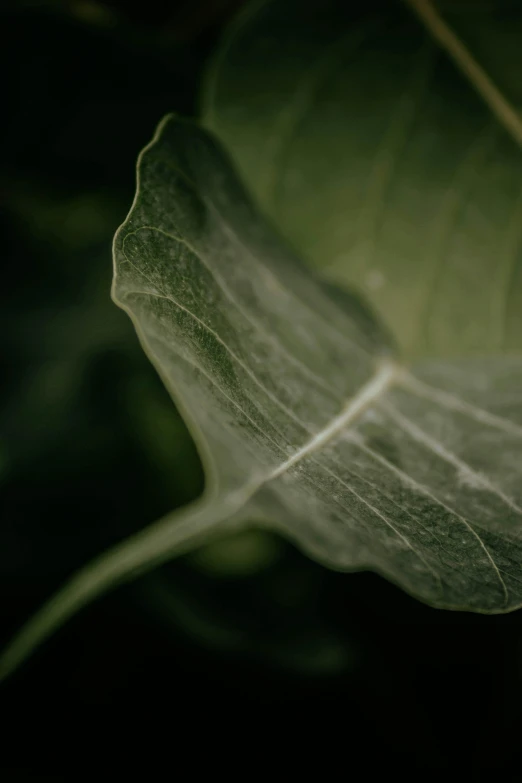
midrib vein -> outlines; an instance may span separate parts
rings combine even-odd
[[[465,76],[493,113],[520,146],[522,147],[522,120],[518,113],[475,59],[471,53],[439,14],[430,0],[403,0],[416,15],[432,36],[447,53]]]
[[[401,367],[390,359],[381,359],[373,376],[364,384],[356,395],[348,401],[339,414],[330,421],[326,426],[313,436],[287,459],[267,474],[251,482],[228,496],[229,512],[234,513],[238,511],[257,494],[260,489],[272,481],[284,474],[297,464],[321,449],[337,435],[352,424],[395,383],[403,371]],[[276,444],[277,448],[282,448]]]
[[[380,361],[377,370],[370,380],[363,385],[358,393],[348,402],[340,413],[284,462],[270,473],[260,484],[264,484],[278,477],[288,471],[295,465],[310,455],[322,448],[345,428],[349,426],[382,395],[383,395],[400,375],[401,370],[397,364],[388,358]]]

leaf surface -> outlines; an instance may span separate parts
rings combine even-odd
[[[205,122],[225,144],[260,205],[308,263],[337,284],[357,287],[385,320],[408,357],[480,355],[486,351],[519,351],[522,347],[522,61],[522,7],[508,0],[432,3],[425,1],[348,3],[341,0],[274,0],[252,6],[231,28],[209,72],[203,104]]]
[[[429,321],[440,325],[433,340],[408,348],[399,329],[396,349],[393,308],[373,303],[393,329],[389,331],[361,298],[322,281],[302,266],[296,255],[252,205],[218,142],[195,125],[168,116],[140,157],[138,191],[132,210],[114,240],[114,298],[131,316],[144,347],[192,429],[207,471],[207,490],[199,502],[154,524],[86,567],[29,622],[2,657],[0,674],[6,675],[69,616],[114,585],[147,570],[218,532],[254,522],[280,531],[325,565],[342,570],[372,568],[432,606],[486,612],[506,612],[522,605],[522,369],[516,311],[505,305],[502,338],[480,341],[478,330],[497,324],[495,310],[483,305],[495,285],[485,286],[485,269],[497,270],[479,237],[503,234],[474,200],[482,185],[468,172],[478,188],[464,207],[460,179],[452,202],[443,242],[457,254],[446,261],[426,243],[440,285],[458,289],[455,266],[469,279],[471,247],[477,248],[476,286],[467,288],[467,298],[445,302],[453,319],[449,330],[439,290],[434,298]],[[399,226],[397,235],[419,249],[434,180],[406,176],[402,169],[379,192],[378,221],[369,220],[361,234],[385,256],[377,226]],[[386,267],[393,288],[387,288],[391,303],[400,299],[410,331],[421,327],[411,314],[417,306],[418,281],[425,281],[426,265],[416,266],[399,242]],[[318,243],[308,260],[337,233],[328,213],[349,227],[352,213],[328,188],[324,197],[337,213],[326,212],[318,187],[298,219]],[[493,200],[492,215],[499,217],[507,203],[510,244],[510,291],[515,291],[520,267],[514,241],[517,231],[512,196],[516,172],[493,156],[490,169],[497,171],[501,206]],[[291,200],[282,199],[279,226],[292,238],[290,214]],[[363,165],[352,148],[346,155],[353,165],[354,179],[343,177],[347,195]],[[493,130],[496,145],[507,144],[515,161],[514,142],[502,128]],[[299,161],[320,168],[321,158],[312,150]],[[468,245],[469,227],[486,222],[486,228]],[[403,224],[397,210],[401,202],[392,182],[406,198]],[[464,333],[456,327],[463,315],[470,328]],[[350,273],[345,281],[355,284],[363,278]],[[461,227],[458,219],[469,210],[469,222]],[[262,201],[258,178],[248,171]],[[376,209],[371,199],[363,209]]]
[[[357,296],[336,294],[305,270],[251,206],[217,144],[197,127],[170,117],[141,161],[142,183],[136,203],[115,244],[115,296],[137,324],[145,348],[191,423],[210,475],[207,499],[226,516],[263,520],[291,536],[321,561],[340,569],[373,567],[432,604],[490,611],[509,608],[519,603],[517,537],[522,519],[522,427],[520,397],[522,363],[517,357],[487,357],[417,362],[408,369],[396,354],[391,338]]]

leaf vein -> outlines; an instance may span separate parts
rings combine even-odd
[[[254,329],[274,346],[293,364],[300,367],[304,374],[311,378],[326,392],[334,399],[339,399],[321,377],[289,352],[282,343],[266,330],[259,321],[248,314],[235,298],[223,280],[208,263],[204,255],[197,251],[187,240],[153,226],[143,225],[126,235],[125,240],[143,230],[154,231],[170,239],[183,245],[198,258],[209,272],[219,288],[228,300]]]
[[[405,372],[398,379],[398,385],[407,388],[419,396],[435,402],[444,407],[458,411],[479,422],[500,430],[512,436],[522,438],[522,426],[500,416],[491,413],[462,399],[453,393],[434,387],[416,378],[409,373]]]
[[[467,463],[462,460],[428,435],[424,430],[416,425],[405,417],[392,405],[388,403],[381,403],[392,418],[416,441],[448,463],[453,465],[464,476],[468,477],[474,482],[481,485],[485,489],[496,495],[516,513],[522,514],[522,509],[498,487],[485,476],[477,472]]]
[[[438,498],[425,486],[401,470],[391,463],[384,457],[358,439],[354,439],[354,443],[380,463],[399,476],[406,485],[415,489],[431,499],[435,504],[440,506],[458,519],[479,542],[499,580],[504,594],[505,604],[507,606],[509,598],[509,593],[503,579],[500,574],[499,569],[487,547],[480,536],[474,529],[468,520],[459,513]]]

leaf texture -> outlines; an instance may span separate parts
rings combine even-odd
[[[338,284],[357,287],[386,321],[404,352],[410,357],[479,355],[493,351],[522,350],[522,63],[522,7],[508,0],[432,3],[425,1],[348,3],[343,0],[275,0],[254,5],[231,28],[210,70],[203,102],[204,121],[226,145],[259,204],[309,264]]]
[[[5,676],[70,615],[118,582],[136,576],[223,529],[254,523],[278,530],[324,564],[342,570],[372,568],[432,606],[483,612],[507,612],[522,605],[522,364],[514,315],[501,339],[483,343],[479,353],[455,327],[462,314],[453,309],[452,333],[459,350],[440,355],[446,342],[441,338],[424,352],[404,350],[399,328],[399,349],[393,337],[393,310],[379,308],[392,327],[391,333],[358,295],[332,287],[301,265],[294,251],[253,207],[218,141],[199,127],[171,116],[165,119],[138,162],[138,192],[129,216],[114,238],[114,299],[131,315],[143,346],[191,427],[207,472],[207,489],[201,501],[160,521],[87,566],[29,622],[0,659],[0,675]],[[408,232],[397,214],[401,201],[393,187],[410,189],[409,203],[428,215],[432,180],[423,188],[409,180],[401,162],[401,176],[377,187],[379,221],[370,220],[360,235],[374,242],[373,228],[390,220],[406,243]],[[400,242],[386,270],[394,284],[391,299],[400,295],[410,329],[418,328],[409,308],[416,298],[416,270],[409,255],[399,274]],[[462,182],[473,176],[471,162],[465,178],[445,194],[444,243],[456,253],[457,214],[477,206],[462,206]],[[494,325],[490,310],[478,305],[485,279],[460,304],[472,328],[475,318]],[[457,286],[454,259],[441,261],[440,246],[427,252],[442,285]],[[320,246],[331,231],[320,191],[309,227]],[[438,290],[429,316],[450,334]],[[476,233],[473,247],[479,248],[477,280],[489,263],[491,246],[483,253]],[[290,201],[282,199],[280,226],[291,237]],[[336,219],[352,214],[338,190]],[[502,168],[501,181],[512,195],[514,173]],[[512,203],[507,221],[513,236],[517,234]],[[509,259],[514,281],[519,269],[514,250]],[[464,270],[472,247],[461,242]],[[351,150],[345,154],[356,168],[364,165]],[[394,166],[395,149],[378,166]],[[415,229],[420,212],[407,218]],[[499,224],[488,224],[484,232],[497,231]],[[256,177],[258,198],[262,198],[261,180]],[[371,198],[361,210],[376,208]],[[499,145],[503,131],[492,131]],[[310,166],[321,162],[310,152]],[[313,213],[300,209],[300,220]],[[411,245],[419,247],[418,231]],[[326,192],[331,207],[334,192]]]
[[[511,608],[520,602],[518,534],[522,520],[522,409],[515,390],[522,388],[522,364],[518,358],[486,357],[455,361],[430,360],[405,368],[384,329],[356,297],[336,298],[305,270],[255,213],[214,141],[195,127],[171,117],[141,161],[142,189],[129,219],[116,240],[115,295],[137,323],[145,348],[200,436],[213,479],[208,493],[245,518],[264,520],[286,532],[320,560],[338,569],[373,567],[432,604],[489,611]]]

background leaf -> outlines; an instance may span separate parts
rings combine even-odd
[[[204,121],[222,138],[260,204],[309,263],[338,284],[354,286],[378,309],[407,355],[458,356],[495,351],[519,351],[522,347],[522,125],[517,112],[522,103],[522,61],[519,55],[522,23],[521,4],[511,2],[451,3],[408,2],[351,4],[338,0],[289,0],[256,4],[231,27],[209,73],[203,104]],[[422,21],[434,17],[465,51],[463,68]],[[492,81],[497,99],[494,107],[484,99],[484,80]],[[479,70],[465,71],[471,61]]]

